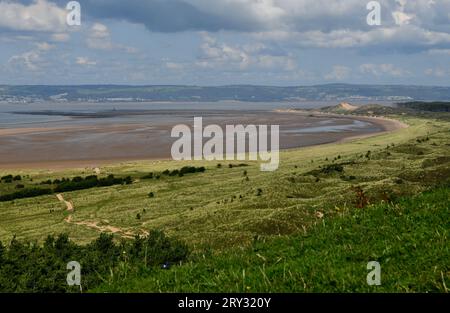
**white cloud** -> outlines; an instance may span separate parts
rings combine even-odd
[[[29,70],[30,71],[37,71],[41,69],[41,67],[47,64],[41,56],[56,47],[46,42],[39,42],[35,44],[36,48],[32,50],[16,55],[12,56],[8,61],[8,65],[13,68]]]
[[[27,6],[16,2],[4,1],[0,2],[0,28],[5,28],[18,31],[35,31],[52,32],[64,30],[66,27],[66,12],[65,10],[46,0],[36,0]]]
[[[375,47],[384,50],[426,51],[438,47],[450,48],[450,16],[446,16],[450,10],[450,0],[437,1],[433,3],[428,0],[410,0],[406,1],[380,0],[382,7],[382,25],[378,27],[369,27],[365,21],[368,12],[365,6],[367,2],[358,0],[337,0],[333,1],[325,0],[274,0],[274,5],[280,6],[286,13],[281,27],[273,27],[268,30],[261,29],[253,33],[255,38],[265,41],[276,41],[307,48],[364,48]]]
[[[325,77],[326,80],[330,80],[341,81],[346,79],[350,76],[351,72],[351,69],[348,67],[341,65],[335,65],[330,73],[326,74]]]
[[[12,56],[8,61],[8,65],[15,67],[22,68],[24,68],[31,71],[36,71],[40,69],[39,63],[42,61],[40,53],[37,51],[32,50],[32,51],[25,52],[19,55]]]
[[[410,46],[422,46],[425,51],[438,45],[450,45],[450,0],[435,1],[427,0],[379,0],[382,6],[382,28],[369,27],[366,22],[367,11],[366,7],[367,1],[353,0],[225,0],[218,1],[204,0],[164,1],[142,1],[134,0],[129,3],[117,0],[98,2],[94,0],[86,0],[84,5],[94,17],[101,18],[109,17],[113,19],[123,20],[146,25],[150,30],[164,31],[203,30],[207,31],[230,30],[265,33],[270,33],[272,41],[276,36],[298,41],[303,40],[301,46],[342,48],[381,45],[390,45],[400,38],[399,47],[406,42]],[[47,0],[36,0],[28,6],[10,1],[0,3],[0,27],[25,30],[42,30],[57,32],[64,28],[66,11]],[[114,48],[107,27],[99,22],[93,26],[87,40],[88,46],[94,49],[108,50]],[[410,33],[418,33],[417,39]],[[411,28],[404,29],[405,25]]]
[[[380,27],[367,31],[343,29],[326,32],[317,30],[302,32],[279,32],[257,33],[254,38],[261,40],[289,42],[303,48],[352,48],[381,47],[389,49],[411,49],[411,48],[428,50],[437,45],[446,45],[450,46],[450,33],[427,31],[413,25],[403,25],[405,26],[392,28]]]
[[[220,67],[228,70],[235,69],[243,70],[260,69],[282,71],[293,71],[297,69],[297,64],[294,58],[289,55],[275,55],[270,53],[265,45],[260,43],[248,44],[241,46],[236,45],[232,46],[225,43],[219,42],[209,34],[203,33],[203,44],[201,45],[202,57],[197,61],[197,66],[205,68],[216,68]]]
[[[167,69],[177,71],[182,70],[184,69],[184,65],[179,63],[173,62],[166,62],[165,65]]]
[[[56,33],[51,35],[51,40],[57,42],[66,42],[70,39],[70,35],[66,33]]]
[[[214,67],[218,65],[237,65],[241,68],[246,68],[249,64],[249,57],[247,53],[237,47],[233,47],[224,43],[219,43],[216,39],[209,35],[205,33],[203,36],[203,42],[201,46],[201,50],[203,55],[201,60],[198,64],[202,67]]]
[[[392,13],[392,15],[397,25],[406,25],[410,23],[410,22],[415,16],[411,14],[407,14],[403,12],[399,11],[396,11]]]
[[[439,68],[427,68],[424,73],[428,76],[432,76],[434,77],[441,78],[445,77],[450,76],[450,70]]]
[[[409,24],[411,20],[415,18],[415,14],[409,14],[405,13],[406,6],[409,2],[406,0],[397,0],[398,10],[391,12],[396,24],[402,26],[400,25],[405,25]]]
[[[56,46],[46,43],[48,42],[39,42],[41,43],[36,43],[37,49],[41,51],[48,51],[54,48]]]
[[[90,28],[86,39],[86,43],[89,48],[97,50],[111,50],[116,49],[125,51],[126,53],[133,54],[137,53],[139,51],[136,48],[114,43],[113,42],[111,34],[107,26],[103,24],[99,23],[94,23]]]
[[[109,50],[113,48],[113,45],[111,39],[110,33],[106,25],[99,23],[94,23],[91,28],[90,27],[88,38],[87,36],[86,42],[89,48],[94,49],[105,50]]]
[[[95,61],[93,61],[86,57],[77,57],[76,60],[76,64],[84,66],[94,66],[98,63]]]

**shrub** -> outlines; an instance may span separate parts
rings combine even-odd
[[[52,194],[54,192],[50,189],[29,188],[27,189],[23,189],[19,191],[9,194],[0,196],[0,202],[13,201],[11,200],[19,199],[35,197],[39,196]]]
[[[364,208],[365,207],[369,204],[369,200],[365,193],[361,187],[357,186],[352,188],[353,190],[356,194],[356,207],[360,209]]]
[[[178,263],[186,259],[189,254],[189,250],[186,244],[176,240],[173,240],[165,236],[164,232],[158,231],[151,231],[149,235],[145,238],[137,237],[135,240],[130,253],[133,257],[141,260],[145,258],[147,266],[157,266],[168,262],[171,263]]]
[[[142,179],[153,179],[154,175],[153,173],[150,173],[142,177]]]
[[[94,175],[88,176],[84,178],[84,179],[80,177],[76,177],[71,180],[67,180],[63,179],[60,184],[59,183],[55,189],[56,192],[64,192],[80,190],[88,189],[96,187],[104,187],[116,185],[127,184],[131,184],[133,179],[129,176],[122,178],[115,178],[112,174],[104,178],[98,179],[98,177]]]
[[[66,267],[68,260],[74,260],[80,263],[82,267],[82,286],[84,291],[91,290],[125,269],[127,274],[138,275],[144,267],[158,269],[164,264],[176,264],[187,259],[190,251],[185,244],[167,237],[162,232],[153,231],[146,237],[137,237],[133,240],[122,241],[116,244],[112,235],[102,234],[94,241],[87,245],[78,245],[70,241],[67,235],[61,234],[57,237],[49,236],[41,246],[28,242],[19,242],[14,237],[7,248],[0,241],[0,292],[30,292],[34,293],[57,292],[79,292],[79,287],[69,287],[66,281],[67,273]]]
[[[11,175],[7,175],[0,178],[1,183],[2,182],[7,183],[12,183],[13,179],[13,176]]]
[[[319,169],[314,170],[307,173],[305,174],[307,175],[311,175],[316,176],[320,174],[323,174],[328,175],[336,173],[340,173],[344,172],[344,168],[343,165],[339,164],[330,164],[323,167],[323,168],[319,166]]]
[[[181,172],[178,170],[172,170],[174,171],[170,172],[169,176],[176,176]]]
[[[204,167],[197,167],[185,166],[184,168],[178,169],[173,170],[173,171],[166,170],[161,174],[168,176],[177,176],[182,177],[187,174],[198,173],[202,173],[206,171],[206,168]]]

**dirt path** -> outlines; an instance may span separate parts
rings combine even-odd
[[[73,212],[74,211],[74,207],[73,203],[65,200],[62,194],[57,194],[56,196],[59,201],[64,203],[66,205],[67,209],[67,211]]]
[[[67,223],[75,225],[87,227],[101,232],[104,233],[109,233],[116,234],[124,238],[132,239],[134,238],[136,234],[134,232],[117,227],[108,225],[100,226],[98,222],[93,221],[75,222],[72,221],[72,215],[69,215],[65,220]]]
[[[150,235],[148,231],[142,229],[137,233],[128,229],[125,229],[109,225],[99,225],[100,222],[93,221],[89,221],[73,222],[73,216],[71,213],[64,221],[69,224],[87,227],[93,229],[102,233],[108,233],[117,234],[123,238],[132,239],[137,235],[146,236]],[[103,223],[107,223],[104,220]]]
[[[82,222],[73,222],[73,217],[71,213],[65,220],[66,223],[81,226],[83,226],[94,229],[101,232],[107,232],[120,235],[121,237],[130,239],[134,238],[136,234],[129,230],[125,230],[118,227],[110,226],[111,225],[98,226],[99,222],[92,222],[88,221]],[[65,200],[63,194],[57,194],[56,196],[59,201],[65,204],[68,212],[74,212],[74,207],[73,203]],[[148,235],[148,232],[141,230],[141,234]]]
[[[110,233],[119,235],[123,238],[132,239],[137,235],[142,235],[146,236],[150,233],[144,230],[142,230],[138,233],[125,229],[109,225],[99,225],[100,222],[92,221],[73,222],[73,216],[69,215],[64,221],[69,224],[87,227],[93,229],[102,233]]]

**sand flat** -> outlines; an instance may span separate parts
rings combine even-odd
[[[0,168],[30,168],[53,169],[80,167],[94,167],[119,162],[142,160],[170,159],[170,151],[172,144],[177,138],[170,138],[170,132],[173,126],[178,124],[165,121],[160,123],[129,123],[125,124],[107,123],[96,125],[79,125],[6,128],[0,129]],[[351,116],[323,113],[305,114],[299,111],[287,111],[244,114],[237,116],[225,116],[221,118],[204,119],[204,126],[212,123],[220,125],[224,130],[226,124],[253,124],[257,125],[270,124],[279,124],[281,132],[280,137],[280,148],[287,149],[324,144],[369,136],[406,127],[406,125],[398,121],[384,118]],[[367,123],[364,127],[354,128],[350,125],[356,121]],[[184,124],[193,127],[193,119],[186,117]],[[339,127],[345,131],[333,131],[333,127]],[[308,129],[317,129],[309,133]]]

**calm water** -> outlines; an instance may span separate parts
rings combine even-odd
[[[49,102],[26,104],[14,104],[0,103],[0,128],[25,127],[54,126],[70,125],[123,123],[152,123],[184,120],[189,116],[223,116],[229,114],[230,116],[239,114],[239,111],[271,111],[276,109],[297,108],[317,108],[327,106],[336,105],[337,101],[323,102],[324,101],[316,102],[310,101],[306,102],[285,103],[281,102],[254,103],[248,102],[216,102],[194,103],[190,102],[162,103],[155,102],[147,103],[59,103]],[[154,110],[156,114],[138,115],[129,115],[104,118],[76,118],[65,116],[35,115],[15,114],[11,112],[31,112],[54,111],[69,113],[95,113],[109,111],[113,110],[121,111],[124,110],[143,110],[150,111]],[[382,103],[389,105],[392,103]]]

